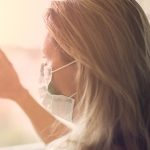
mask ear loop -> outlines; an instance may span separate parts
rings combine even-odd
[[[70,96],[68,97],[72,98],[73,97],[78,93],[76,92],[74,93]]]
[[[53,70],[52,69],[52,73],[53,73],[67,67],[71,65],[76,62],[76,60],[63,66],[57,69]]]
[[[52,73],[53,73],[67,67],[71,65],[76,62],[78,61],[75,61],[77,60],[73,61],[72,62],[65,65],[57,69],[53,70],[52,69]],[[77,94],[77,92],[74,93],[70,96],[69,97],[71,98]]]

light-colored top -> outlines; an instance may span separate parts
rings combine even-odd
[[[52,142],[48,144],[47,145],[45,150],[73,150],[73,146],[72,148],[70,148],[66,145],[64,141],[65,141],[66,137],[66,135],[62,137],[58,139],[57,139]]]
[[[66,97],[62,95],[56,95],[55,99],[54,98],[55,95],[51,95],[53,96],[53,99],[49,93],[48,93],[48,91],[42,100],[41,106],[52,115],[58,120],[68,127],[68,128],[72,129],[76,126],[75,125],[73,122],[73,116],[74,100]],[[55,140],[46,145],[46,149],[44,150],[74,150],[70,143],[69,142],[69,146],[67,145],[66,144],[65,139],[67,138],[68,134],[67,134],[63,136],[62,137]]]
[[[74,145],[69,143],[69,144],[68,146],[66,142],[65,142],[68,136],[68,134],[67,134],[63,136],[62,137],[55,140],[46,145],[46,149],[44,150],[75,150]],[[72,128],[73,129],[75,125],[74,123],[60,117],[54,114],[52,115],[55,116],[56,120],[57,119],[64,124],[69,128]]]

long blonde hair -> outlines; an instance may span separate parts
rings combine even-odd
[[[119,146],[128,150],[146,150],[150,149],[150,68],[150,26],[147,18],[144,12],[138,3],[134,0],[63,0],[57,1],[53,0],[46,15],[46,22],[50,33],[64,51],[70,56],[77,60],[78,69],[77,76],[78,85],[77,90],[77,97],[80,102],[79,109],[81,113],[80,121],[77,124],[75,129],[71,132],[69,134],[67,142],[74,143],[75,149],[80,150],[110,150],[117,146]]]

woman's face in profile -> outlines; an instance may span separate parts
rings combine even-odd
[[[76,84],[75,79],[76,71],[76,66],[77,65],[73,64],[65,68],[58,71],[54,73],[53,73],[52,77],[52,81],[51,82],[55,90],[59,92],[58,93],[62,94],[66,96],[69,96],[76,92]],[[66,59],[65,55],[63,55],[62,51],[61,53],[62,49],[59,49],[59,47],[56,42],[48,33],[45,39],[43,49],[43,53],[46,58],[52,62],[52,70],[55,70],[69,63],[70,59],[67,63]]]
[[[63,65],[63,63],[62,59],[60,55],[60,53],[57,47],[58,47],[56,44],[54,39],[48,34],[47,35],[44,42],[43,51],[44,56],[49,60],[51,60],[53,65],[53,67],[52,65],[54,71],[56,69]]]

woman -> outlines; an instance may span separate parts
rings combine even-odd
[[[1,53],[2,60],[0,66],[1,69],[0,74],[1,83],[0,92],[1,97],[12,98],[25,110],[42,139],[49,134],[51,138],[44,140],[46,144],[55,139],[52,143],[48,144],[47,149],[54,150],[119,150],[149,150],[150,148],[150,60],[150,26],[145,14],[136,1],[132,0],[72,0],[66,0],[64,1],[52,1],[46,17],[46,21],[48,28],[50,41],[46,40],[46,45],[44,50],[47,60],[43,65],[49,71],[47,62],[52,61],[52,71],[49,75],[53,75],[52,80],[50,80],[47,75],[45,79],[40,80],[46,83],[42,86],[47,90],[51,89],[48,83],[51,82],[53,87],[58,91],[54,93],[64,95],[67,97],[74,93],[76,95],[70,100],[75,101],[74,113],[72,122],[72,126],[67,126],[56,114],[52,115],[40,107],[24,88],[23,88],[6,57]],[[54,122],[59,123],[56,134],[52,134]],[[51,130],[45,130],[41,133],[42,128],[47,127],[49,123]],[[42,76],[44,76],[46,73],[41,69]],[[11,83],[11,87],[6,85]],[[48,99],[44,97],[44,101]]]

